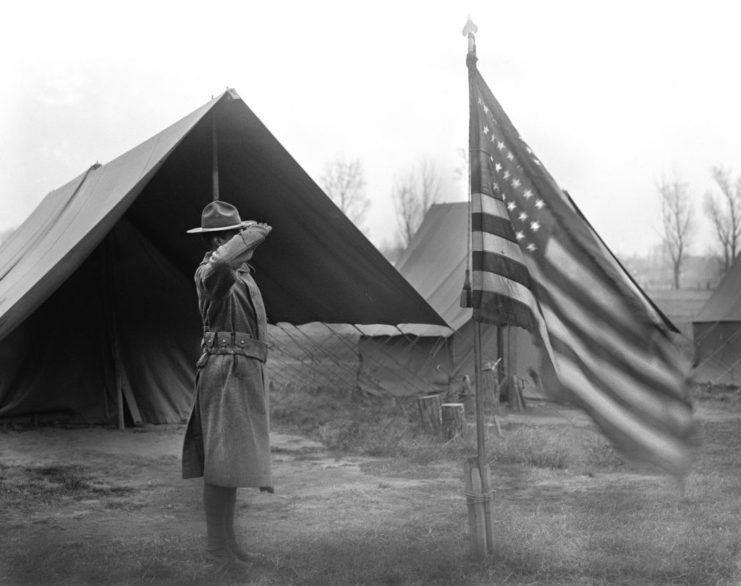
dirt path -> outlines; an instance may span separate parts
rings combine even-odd
[[[48,506],[30,509],[20,502],[17,509],[6,508],[0,515],[3,526],[15,528],[40,527],[48,540],[56,531],[74,530],[88,536],[107,534],[120,538],[129,533],[140,534],[143,523],[151,530],[167,531],[175,524],[187,533],[202,533],[199,505],[202,483],[200,479],[184,481],[180,477],[180,452],[184,430],[182,426],[154,426],[122,432],[100,428],[80,429],[43,428],[21,432],[0,434],[0,461],[6,482],[20,488],[23,482],[49,493]],[[241,503],[262,504],[286,500],[299,493],[308,499],[312,495],[326,495],[339,488],[367,489],[375,480],[361,470],[362,459],[352,458],[339,461],[329,457],[321,444],[302,437],[273,433],[272,437],[274,473],[277,492],[273,496],[246,489],[240,492]]]
[[[184,426],[154,426],[122,432],[100,428],[80,429],[43,428],[19,432],[0,432],[0,525],[7,530],[0,533],[0,577],[11,576],[9,583],[39,583],[49,578],[39,563],[42,558],[74,582],[95,583],[129,582],[131,574],[165,581],[183,573],[177,558],[184,558],[198,584],[198,559],[203,549],[205,528],[201,506],[202,481],[180,479],[180,452]],[[375,474],[377,458],[332,458],[318,442],[276,432],[272,436],[275,495],[244,489],[239,491],[239,524],[251,548],[268,552],[279,550],[287,543],[297,543],[301,550],[337,541],[337,527],[350,542],[369,532],[382,535],[411,512],[407,488],[415,487],[415,495],[450,483],[450,499],[459,514],[462,501],[456,477],[416,479]],[[121,563],[102,568],[96,561],[118,557]],[[274,559],[275,567],[292,568],[290,561]],[[69,556],[79,551],[79,560]]]

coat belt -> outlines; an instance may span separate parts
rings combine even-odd
[[[256,339],[251,335],[247,333],[237,332],[209,332],[204,333],[202,345],[206,354],[237,354],[256,359],[266,363],[268,348],[266,343]]]

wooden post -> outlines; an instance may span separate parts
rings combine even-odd
[[[523,411],[525,406],[522,394],[522,382],[515,377],[513,375],[509,380],[509,390],[510,406],[512,411],[519,412]]]
[[[464,375],[462,379],[463,385],[463,389],[458,396],[464,405],[465,416],[473,418],[475,415],[475,394],[471,384],[469,375]]]
[[[464,405],[461,403],[445,403],[441,405],[442,419],[442,426],[444,439],[450,440],[457,436],[461,435],[463,431],[464,419]]]
[[[417,400],[422,428],[429,433],[439,435],[442,424],[442,417],[441,400],[440,395],[425,395]]]
[[[464,464],[464,477],[469,523],[469,534],[471,550],[473,554],[480,558],[485,557],[487,552],[486,532],[483,503],[481,497],[481,487],[480,476],[478,472],[478,463],[476,457],[472,457],[467,459]]]
[[[489,463],[482,464],[484,465],[479,464],[478,470],[480,477],[483,505],[483,509],[485,521],[486,547],[489,554],[494,553],[494,534],[493,530],[492,499],[493,492],[491,488]]]
[[[488,471],[488,461],[485,442],[486,432],[483,409],[482,375],[481,326],[480,322],[474,320],[474,343],[475,365],[476,411],[478,468],[481,486],[481,492],[484,496],[483,500],[485,529],[484,551],[493,552],[493,529],[490,501],[488,497],[490,493],[489,473],[484,474],[484,470]]]
[[[485,363],[482,376],[484,388],[484,392],[492,399],[493,417],[498,436],[502,437],[502,432],[499,420],[497,416],[500,406],[500,386],[497,377],[498,362],[490,362]]]
[[[496,362],[490,362],[485,363],[483,370],[482,380],[485,394],[492,400],[492,407],[495,412],[500,408],[500,387],[497,378],[497,370],[498,366]]]

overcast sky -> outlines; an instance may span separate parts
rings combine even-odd
[[[478,26],[478,68],[520,132],[560,185],[566,188],[610,246],[620,254],[643,251],[659,242],[660,212],[656,183],[666,176],[687,181],[694,197],[698,229],[695,251],[704,252],[711,243],[701,204],[704,193],[713,187],[709,168],[720,163],[741,174],[741,37],[737,32],[741,10],[734,1],[503,1],[335,2],[225,1],[25,2],[4,6],[0,51],[3,81],[0,104],[0,230],[20,224],[46,194],[97,162],[107,163],[232,86],[310,175],[318,180],[326,163],[339,154],[362,160],[372,207],[367,223],[372,240],[379,245],[394,239],[396,226],[390,194],[394,181],[424,155],[435,162],[443,183],[442,202],[466,199],[466,183],[455,178],[459,149],[467,146],[467,106],[466,41],[460,33],[469,13]]]

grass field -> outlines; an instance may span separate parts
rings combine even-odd
[[[240,490],[239,525],[248,547],[264,556],[247,570],[215,576],[201,565],[205,529],[200,508],[200,482],[179,480],[179,452],[183,426],[160,426],[122,432],[107,429],[9,428],[0,431],[0,578],[2,584],[359,584],[647,584],[728,585],[741,583],[741,399],[736,391],[702,398],[697,407],[703,444],[683,492],[672,480],[621,460],[581,413],[536,403],[524,413],[501,415],[502,437],[490,432],[496,553],[482,561],[470,556],[461,462],[474,451],[469,437],[444,443],[419,432],[413,405],[354,399],[324,392],[300,393],[287,389],[273,396],[275,496]]]

